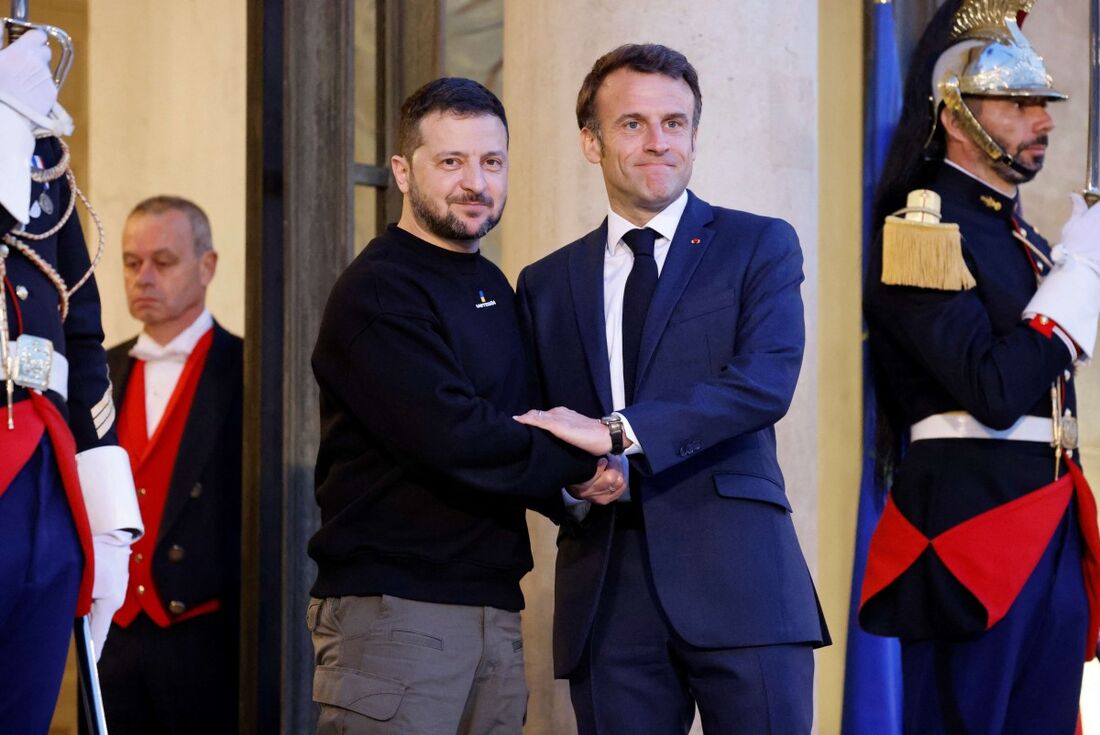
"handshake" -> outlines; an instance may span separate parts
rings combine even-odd
[[[548,411],[532,410],[513,418],[520,423],[547,431],[558,438],[600,458],[594,476],[584,483],[567,487],[567,491],[576,499],[603,505],[613,503],[621,498],[627,487],[625,476],[625,460],[622,455],[611,455],[612,441],[608,427],[598,419],[587,417],[565,407],[558,407]],[[631,445],[630,438],[623,440],[626,447]]]

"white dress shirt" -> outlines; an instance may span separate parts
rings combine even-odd
[[[604,261],[604,312],[613,406],[616,412],[626,407],[622,344],[623,301],[626,283],[634,262],[633,253],[622,237],[632,229],[652,228],[658,235],[655,241],[654,258],[659,276],[667,257],[671,242],[687,203],[688,196],[686,190],[680,197],[651,219],[641,228],[637,227],[613,211],[608,213],[608,233]],[[624,417],[624,428],[633,445],[625,454],[634,454],[643,451]]]
[[[129,354],[133,357],[144,362],[145,404],[147,437],[153,435],[162,418],[189,356],[199,341],[213,326],[213,318],[205,308],[193,323],[165,345],[160,345],[143,330]]]
[[[670,246],[688,201],[686,189],[678,198],[640,228],[610,209],[608,213],[608,231],[604,257],[604,275],[603,284],[605,327],[614,414],[622,420],[625,436],[633,443],[625,450],[624,455],[642,454],[644,450],[628,421],[619,411],[626,407],[622,344],[623,299],[626,283],[634,262],[633,252],[622,238],[629,230],[651,228],[657,233],[654,249],[654,257],[659,277],[668,254]],[[566,492],[564,496],[568,506],[583,503],[587,507],[586,501],[578,501]],[[620,467],[625,479],[629,481],[629,464],[621,462]],[[620,497],[620,502],[630,500],[629,489]]]

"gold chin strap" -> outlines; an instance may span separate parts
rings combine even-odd
[[[957,75],[952,75],[940,82],[940,90],[945,104],[964,131],[979,147],[988,156],[996,161],[1000,161],[1008,155],[1004,150],[985,130],[963,100]]]
[[[987,156],[997,162],[1005,164],[1021,175],[1030,176],[1034,173],[1019,164],[1000,144],[996,142],[982,126],[963,99],[957,75],[953,74],[938,84],[945,105],[963,130]]]

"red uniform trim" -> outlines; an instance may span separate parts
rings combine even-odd
[[[891,495],[887,499],[886,505],[870,541],[867,563],[861,593],[860,607],[898,578],[904,571],[910,567],[929,545],[929,539],[904,517],[895,504]]]
[[[932,545],[947,568],[981,603],[987,612],[987,630],[1004,617],[1041,558],[1066,510],[1072,494],[1072,478],[1067,475],[1057,481],[960,523],[934,539]]]
[[[15,429],[9,431],[7,427],[8,415],[6,406],[0,407],[0,438],[3,444],[3,451],[0,455],[0,497],[4,494],[12,482],[36,450],[46,428],[30,402],[22,400],[12,406],[12,417]]]
[[[1056,322],[1042,315],[1036,315],[1030,319],[1027,323],[1029,327],[1038,332],[1048,339],[1051,339],[1057,326]]]
[[[948,569],[982,604],[987,614],[987,629],[1004,617],[1037,564],[1073,496],[1077,499],[1080,528],[1085,544],[1082,562],[1090,610],[1090,622],[1086,642],[1086,661],[1094,657],[1100,630],[1100,531],[1097,526],[1097,505],[1083,473],[1071,459],[1067,459],[1068,473],[1056,481],[959,524],[930,540],[902,515],[890,496],[871,540],[861,596],[860,607],[900,577],[930,544]]]
[[[1097,653],[1097,645],[1100,638],[1100,530],[1098,526],[1096,501],[1090,487],[1079,466],[1071,458],[1066,459],[1070,475],[1073,477],[1078,506],[1079,522],[1085,548],[1082,557],[1083,574],[1090,607],[1090,622],[1086,640],[1085,661],[1091,660]]]
[[[130,575],[126,599],[114,618],[116,624],[127,628],[142,611],[161,628],[220,608],[219,600],[210,600],[179,615],[170,614],[162,600],[152,573],[152,566],[164,510],[181,440],[200,377],[212,342],[213,330],[209,330],[198,342],[188,358],[163,415],[152,436],[148,437],[145,402],[144,362],[135,363],[130,376],[119,419],[119,442],[128,452],[139,493],[139,503],[146,532],[145,536],[134,544],[130,564]]]

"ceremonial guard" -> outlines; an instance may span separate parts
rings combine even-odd
[[[142,531],[128,459],[115,440],[113,405],[102,343],[99,299],[92,273],[93,267],[73,205],[82,197],[71,174],[67,148],[57,135],[71,131],[71,120],[56,103],[58,78],[51,78],[49,49],[43,32],[33,29],[0,51],[0,274],[4,296],[0,300],[0,653],[0,730],[27,735],[47,732],[63,673],[74,617],[91,612],[96,650],[100,649],[112,616],[125,594],[129,545]]]
[[[1018,188],[1040,171],[1052,122],[1046,103],[1064,99],[1018,26],[1035,2],[951,1],[941,8],[920,42],[910,68],[905,105],[878,195],[876,220],[883,224],[869,264],[864,300],[881,407],[895,441],[891,493],[871,544],[859,619],[865,630],[902,638],[905,733],[1073,733],[1077,723],[1083,661],[1095,655],[1100,609],[1096,504],[1076,460],[1075,364],[1092,357],[1100,308],[1100,208],[1089,209],[1075,194],[1073,212],[1054,250],[1023,218]]]

